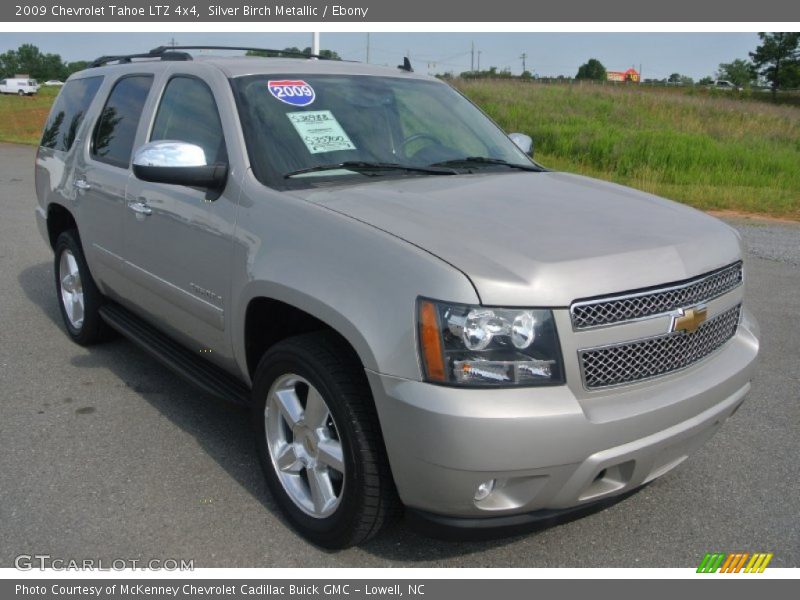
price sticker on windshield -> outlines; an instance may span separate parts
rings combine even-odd
[[[300,107],[309,105],[315,101],[315,91],[308,83],[302,80],[269,80],[267,85],[271,95],[280,101],[290,105]]]
[[[357,149],[331,111],[314,111],[287,113],[288,117],[294,126],[308,150],[312,154]]]

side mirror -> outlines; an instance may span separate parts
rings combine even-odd
[[[525,134],[521,133],[512,133],[508,136],[512,141],[512,142],[520,148],[526,155],[533,156],[533,139],[529,136]]]
[[[140,147],[134,154],[132,165],[134,175],[141,180],[152,182],[203,188],[220,189],[224,186],[227,177],[228,165],[223,163],[208,165],[204,150],[199,146],[179,141],[161,140],[147,143]]]

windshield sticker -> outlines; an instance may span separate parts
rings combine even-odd
[[[330,110],[324,111],[315,111],[287,113],[288,117],[301,137],[308,150],[312,154],[357,149]]]
[[[298,107],[307,106],[314,102],[315,98],[315,94],[314,90],[309,84],[302,80],[268,80],[268,89],[272,96],[284,103]]]

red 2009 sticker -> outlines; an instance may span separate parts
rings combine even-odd
[[[315,101],[315,93],[313,89],[309,84],[302,80],[269,80],[268,85],[269,91],[273,97],[287,104],[300,107],[309,105]]]

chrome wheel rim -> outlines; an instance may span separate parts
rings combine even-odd
[[[278,378],[269,390],[264,413],[267,448],[277,476],[288,496],[296,506],[309,516],[321,519],[329,516],[337,510],[343,496],[345,480],[345,470],[342,446],[337,428],[327,404],[319,391],[304,378],[295,374],[285,374]]]
[[[78,330],[82,327],[84,319],[84,297],[80,275],[76,259],[72,252],[66,248],[61,254],[59,266],[60,296],[65,313],[70,324],[74,329]]]

